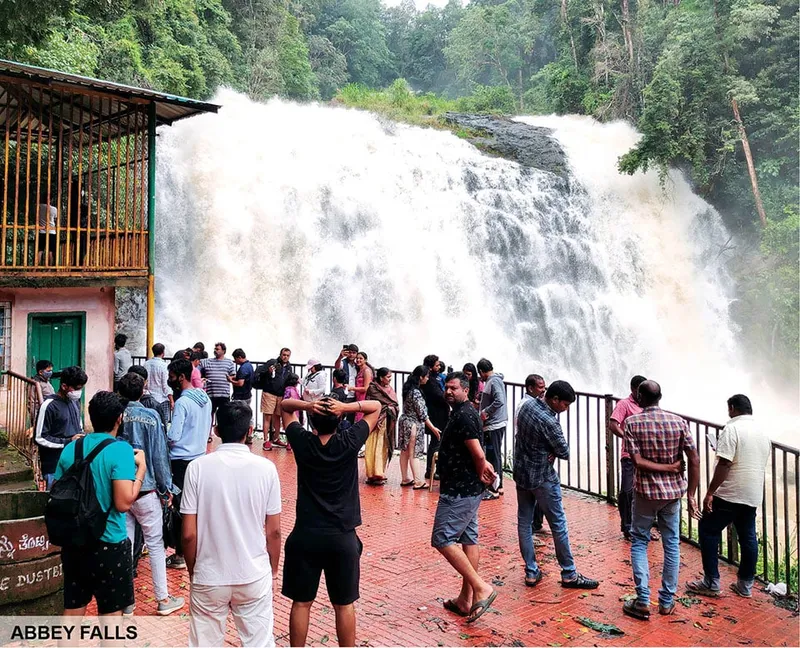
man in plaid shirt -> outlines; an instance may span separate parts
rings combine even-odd
[[[559,422],[559,414],[565,412],[577,398],[570,384],[564,381],[554,381],[547,389],[543,400],[532,398],[524,402],[518,413],[513,474],[517,489],[518,511],[518,540],[525,566],[525,584],[531,587],[536,586],[543,576],[536,562],[532,526],[535,505],[539,507],[547,519],[552,535],[557,559],[561,568],[561,585],[566,588],[593,589],[598,587],[598,581],[584,577],[577,571],[570,547],[559,478],[553,467],[556,458],[569,459],[569,448]]]
[[[650,615],[649,565],[647,553],[651,524],[657,519],[662,541],[664,556],[662,575],[662,586],[659,592],[659,614],[671,615],[675,608],[674,597],[677,590],[680,556],[679,548],[681,499],[687,488],[687,482],[683,474],[683,453],[688,460],[688,501],[690,514],[698,519],[700,515],[696,499],[699,477],[699,456],[685,420],[658,407],[661,397],[661,389],[657,382],[648,380],[639,385],[637,400],[643,411],[628,418],[625,425],[625,447],[635,467],[634,492],[631,531],[631,561],[638,599],[624,603],[623,613],[647,621]]]

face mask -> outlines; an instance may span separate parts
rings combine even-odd
[[[82,393],[82,389],[80,390],[76,390],[72,391],[67,394],[68,398],[73,401],[78,401],[81,399]]]
[[[46,371],[42,372],[42,377],[46,380],[50,380],[53,374],[53,373],[52,369],[51,371]]]
[[[173,390],[178,388],[179,384],[177,380],[168,380],[168,386]]]

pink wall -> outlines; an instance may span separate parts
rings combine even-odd
[[[89,379],[86,389],[86,401],[98,390],[111,389],[113,382],[113,344],[115,317],[115,299],[113,287],[97,288],[0,288],[0,301],[12,301],[11,312],[11,370],[24,375],[27,371],[28,313],[59,312],[84,312],[86,316],[85,355],[84,367]]]

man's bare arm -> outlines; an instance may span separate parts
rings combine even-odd
[[[265,531],[267,547],[267,551],[269,556],[273,577],[277,577],[281,546],[281,537],[280,514],[266,515],[265,527]]]
[[[182,514],[182,543],[184,555],[190,579],[193,575],[196,560],[197,548],[197,514]]]

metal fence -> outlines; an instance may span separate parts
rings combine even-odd
[[[3,427],[7,435],[9,444],[18,450],[26,459],[34,470],[35,476],[38,480],[40,474],[37,447],[33,442],[33,420],[42,402],[42,395],[41,386],[36,382],[24,376],[8,371],[3,371],[6,379],[3,418]]]
[[[570,448],[569,460],[557,460],[555,466],[562,485],[567,488],[603,498],[610,504],[616,504],[621,484],[620,456],[622,441],[611,433],[607,422],[619,398],[609,394],[576,392],[577,400],[560,418],[563,431]],[[758,512],[757,531],[760,546],[758,574],[764,581],[785,582],[790,592],[797,592],[800,551],[798,540],[798,521],[800,517],[800,451],[773,441],[770,465],[766,476],[762,506]],[[724,426],[695,418],[681,415],[687,422],[700,456],[700,492],[697,501],[702,502],[714,471],[714,452],[709,437],[716,439]],[[513,465],[516,428],[515,414],[525,395],[524,384],[505,382],[509,421],[503,440],[503,455],[506,471]],[[720,544],[720,557],[729,563],[739,564],[738,545],[733,527],[729,527]],[[690,517],[684,500],[682,515],[681,539],[698,547],[697,521]],[[392,370],[392,386],[399,396],[410,371]],[[253,405],[255,409],[256,428],[261,430],[260,391],[254,390]],[[302,379],[306,373],[306,365],[293,364],[293,369]],[[143,364],[145,357],[134,357],[134,363]],[[331,375],[333,367],[327,364],[324,368]],[[264,363],[251,361],[255,368]]]

